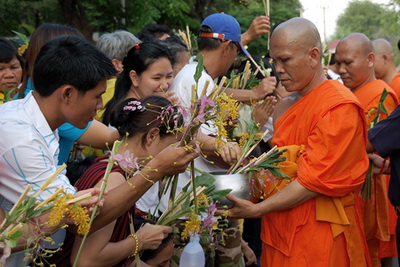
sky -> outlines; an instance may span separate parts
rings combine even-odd
[[[334,34],[336,25],[336,21],[338,17],[342,14],[348,5],[351,1],[347,0],[300,0],[303,7],[303,17],[308,19],[314,23],[317,27],[320,33],[322,41],[325,41],[325,35],[327,39]],[[382,4],[388,4],[391,0],[371,0],[372,2]],[[324,8],[325,9],[325,28],[324,26]],[[324,27],[326,30],[324,32]]]

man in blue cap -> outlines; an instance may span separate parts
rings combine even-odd
[[[204,69],[198,83],[198,89],[199,98],[207,81],[210,83],[207,89],[207,94],[211,92],[215,85],[214,80],[226,74],[239,52],[248,53],[241,42],[242,35],[239,23],[234,17],[223,13],[216,13],[205,18],[199,31],[198,46],[199,54],[203,54]],[[224,231],[227,234],[225,247],[217,244],[216,258],[214,262],[215,266],[244,266],[241,244],[244,246],[243,251],[250,251],[250,263],[255,261],[255,257],[245,242],[241,242],[241,234],[239,229],[237,220],[232,220],[231,226]],[[196,84],[194,77],[197,65],[197,61],[185,66],[176,76],[169,90],[173,90],[183,106],[188,108],[191,106],[192,92],[192,85]],[[248,90],[226,89],[227,94],[240,101],[257,100],[261,100],[274,91],[276,82],[275,77],[264,78],[258,87],[253,90]],[[206,172],[221,171],[221,167],[211,164],[203,158],[199,158],[195,163],[196,168]],[[202,125],[203,136],[216,134],[213,128]],[[190,174],[185,173],[180,175],[180,185],[184,185],[190,178]],[[208,137],[203,139],[200,135],[198,142],[206,141]]]
[[[242,52],[248,54],[241,41],[241,30],[238,21],[233,17],[227,14],[221,13],[216,13],[205,18],[199,31],[198,45],[199,53],[204,55],[204,70],[198,84],[198,88],[203,88],[206,81],[211,81],[208,88],[209,92],[214,88],[214,80],[219,77],[224,75],[232,64],[238,53]],[[197,66],[197,62],[185,66],[178,74],[175,78],[170,90],[175,91],[183,106],[190,107],[191,94],[192,94],[191,86],[195,84],[193,76]],[[263,80],[260,85],[253,90],[245,90],[227,89],[227,94],[240,101],[246,101],[251,99],[256,100],[262,100],[267,95],[271,94],[275,88],[276,80],[273,76]],[[202,90],[198,90],[200,95]]]

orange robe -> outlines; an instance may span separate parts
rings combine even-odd
[[[279,146],[306,145],[305,151],[299,155],[297,162],[297,172],[292,178],[298,180],[300,184],[312,191],[320,193],[322,195],[287,210],[270,213],[263,216],[261,235],[263,246],[261,261],[261,266],[368,266],[368,253],[360,222],[354,207],[354,192],[363,182],[369,161],[365,152],[366,146],[366,125],[363,111],[354,95],[338,81],[329,80],[324,82],[293,105],[276,122],[273,143]]]
[[[397,251],[395,235],[395,226],[396,216],[394,208],[388,199],[388,187],[390,175],[374,175],[372,180],[371,193],[371,198],[367,200],[362,199],[359,195],[357,198],[357,202],[364,221],[364,229],[373,266],[380,266],[380,258],[387,257],[397,257]],[[354,93],[363,108],[366,115],[367,125],[371,125],[372,120],[376,117],[376,112],[369,112],[372,110],[377,110],[384,87],[389,93],[384,102],[385,107],[389,115],[397,106],[397,96],[391,87],[382,80],[374,80],[357,89]],[[387,114],[381,113],[380,120],[387,118]]]
[[[400,73],[398,74],[395,75],[395,76],[389,84],[389,86],[393,89],[397,96],[399,104],[400,102]]]

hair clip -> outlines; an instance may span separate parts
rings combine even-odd
[[[137,110],[141,112],[145,109],[140,101],[138,101],[134,100],[129,102],[124,106],[123,111],[133,111]]]
[[[135,43],[135,46],[134,44],[135,49],[139,50],[140,48],[140,47],[139,43]]]

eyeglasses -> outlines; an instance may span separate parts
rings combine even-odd
[[[236,42],[232,42],[236,47],[238,55],[241,51],[241,48],[240,43]]]
[[[237,52],[238,55],[241,51],[242,50],[239,42],[235,42],[231,41],[231,44],[235,45]],[[226,42],[230,40],[228,40],[221,40],[221,42]]]

